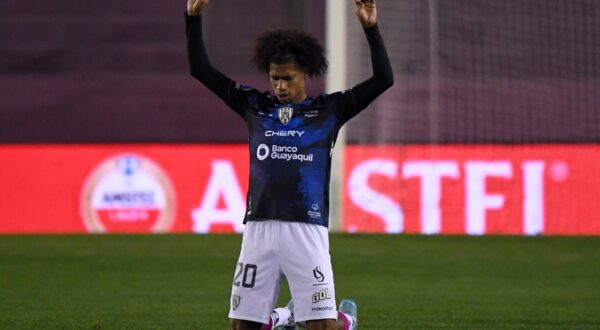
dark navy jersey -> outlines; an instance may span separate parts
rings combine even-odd
[[[377,27],[365,29],[371,52],[374,76],[347,91],[311,97],[299,103],[282,104],[273,96],[239,84],[227,77],[210,65],[202,40],[201,16],[190,17],[186,15],[186,26],[189,58],[191,74],[218,96],[232,109],[245,120],[249,131],[250,174],[246,213],[244,221],[275,220],[307,222],[325,226],[329,226],[329,187],[332,153],[337,135],[342,125],[358,113],[394,83],[390,63]]]
[[[250,156],[250,181],[247,199],[247,209],[245,221],[253,220],[272,219],[308,222],[328,226],[329,204],[329,183],[333,147],[339,130],[350,114],[358,112],[352,98],[351,91],[309,98],[300,103],[290,104],[279,104],[276,98],[267,93],[261,93],[252,88],[236,85],[231,87],[229,98],[225,100],[228,105],[245,119],[248,128]]]

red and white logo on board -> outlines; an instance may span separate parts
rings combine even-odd
[[[150,233],[167,232],[172,228],[175,212],[175,195],[172,183],[166,173],[154,162],[148,158],[135,154],[119,154],[103,161],[94,169],[85,182],[81,195],[81,213],[86,229],[93,233]]]

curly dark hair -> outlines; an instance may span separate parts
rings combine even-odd
[[[318,77],[324,74],[327,70],[328,65],[324,49],[315,38],[308,34],[298,30],[290,29],[278,29],[280,30],[268,31],[258,36],[256,40],[252,60],[260,72],[270,73],[270,63],[279,64],[294,62],[300,68],[307,71],[309,77]]]

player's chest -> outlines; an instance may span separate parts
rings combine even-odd
[[[298,108],[282,106],[280,107],[272,107],[253,111],[249,114],[248,123],[251,129],[266,130],[275,130],[288,132],[294,136],[296,130],[301,129],[311,131],[315,131],[325,127],[332,120],[331,115],[326,108]],[[285,135],[289,133],[281,133]]]
[[[285,107],[277,107],[254,111],[247,120],[248,126],[252,140],[269,140],[273,139],[281,142],[285,141],[294,144],[299,142],[291,142],[302,140],[307,143],[311,144],[319,140],[325,140],[334,135],[335,125],[335,117],[325,109],[313,108],[301,108]]]

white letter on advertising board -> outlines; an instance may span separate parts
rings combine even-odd
[[[358,164],[349,176],[349,194],[350,198],[356,206],[365,211],[376,215],[382,219],[386,226],[386,233],[401,233],[403,230],[403,215],[402,210],[399,204],[389,197],[372,189],[368,184],[370,176],[375,174],[384,175],[392,179],[396,177],[398,169],[397,162],[383,159],[371,159]]]
[[[212,224],[230,224],[236,232],[242,232],[243,228],[243,220],[245,209],[244,197],[233,166],[231,162],[227,160],[216,160],[211,163],[212,169],[208,183],[202,200],[198,209],[192,209],[192,218],[194,222],[194,231],[198,233],[208,233]],[[218,209],[219,198],[222,197],[226,207],[225,209]]]
[[[524,183],[523,230],[526,235],[537,235],[543,233],[544,229],[544,171],[545,165],[543,161],[527,161],[522,164],[524,178]]]
[[[452,161],[406,161],[403,167],[403,178],[421,177],[421,194],[420,198],[421,218],[421,232],[424,234],[437,234],[441,232],[441,209],[440,205],[442,193],[442,177],[449,177],[455,179],[459,179],[459,169],[457,163]]]
[[[492,161],[488,162],[482,161],[469,161],[465,163],[466,177],[466,233],[472,235],[481,235],[485,233],[486,229],[486,209],[495,210],[500,209],[504,206],[505,196],[498,194],[486,194],[486,178],[492,176],[504,178],[508,179],[512,178],[512,167],[509,161]]]

